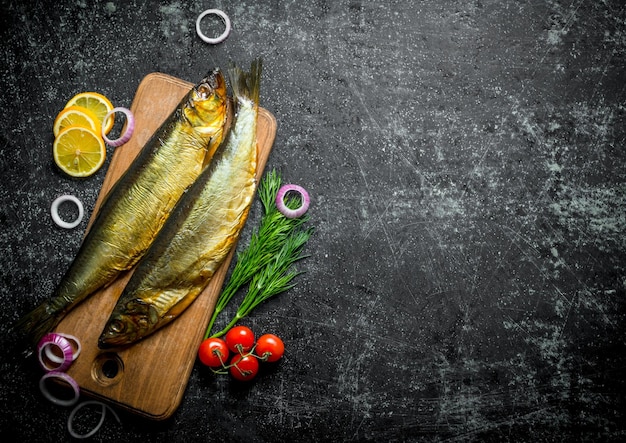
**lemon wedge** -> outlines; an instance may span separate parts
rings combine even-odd
[[[54,161],[60,169],[69,175],[75,177],[86,177],[95,173],[104,163],[106,156],[106,149],[103,139],[95,132],[88,128],[81,126],[73,125],[65,128],[60,131],[54,141],[53,146],[53,153]]]

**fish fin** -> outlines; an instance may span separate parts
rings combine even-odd
[[[28,341],[34,345],[36,345],[43,336],[54,329],[58,324],[62,317],[61,315],[49,312],[49,304],[44,302],[22,317],[14,326],[15,330],[23,334]]]
[[[241,99],[247,99],[251,100],[257,105],[259,104],[262,63],[262,58],[257,58],[256,60],[252,61],[249,72],[246,72],[232,63],[229,69],[229,75],[231,86],[233,90],[233,95],[236,100]]]

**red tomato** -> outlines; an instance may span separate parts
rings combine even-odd
[[[282,358],[285,349],[283,341],[275,335],[271,334],[263,334],[257,341],[255,352],[263,361],[271,362],[275,362]]]
[[[235,326],[226,333],[225,340],[230,351],[234,353],[243,353],[252,349],[255,339],[253,331],[249,328],[245,326]]]
[[[213,368],[220,367],[226,364],[229,356],[229,350],[225,341],[219,338],[208,338],[203,341],[200,346],[198,352],[198,356],[201,362],[205,365]]]
[[[232,377],[240,381],[248,381],[254,378],[258,374],[259,368],[259,363],[257,358],[251,354],[242,355],[236,354],[232,359],[230,363],[229,371]]]

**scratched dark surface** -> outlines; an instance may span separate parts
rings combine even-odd
[[[51,153],[53,118],[73,94],[89,89],[104,93],[118,106],[129,106],[142,77],[157,70],[195,83],[215,65],[225,68],[231,59],[245,65],[259,55],[265,60],[261,101],[278,119],[278,133],[268,166],[311,191],[311,221],[316,230],[295,289],[263,305],[245,322],[258,332],[273,332],[283,337],[288,350],[283,362],[245,387],[195,366],[182,405],[170,420],[155,424],[124,414],[120,425],[109,415],[94,441],[624,441],[626,437],[626,143],[626,6],[622,0],[590,0],[256,1],[124,1],[22,2],[2,0],[0,10],[0,103],[3,115],[0,131],[0,248],[2,357],[0,367],[0,435],[14,434],[22,441],[67,441],[68,409],[52,405],[38,393],[39,370],[34,361],[21,358],[8,328],[18,317],[50,294],[75,254],[107,168],[84,180],[71,180],[54,166]],[[210,6],[223,9],[232,19],[233,31],[224,43],[211,47],[195,35],[195,17]],[[77,229],[56,228],[49,215],[50,202],[67,192],[82,199],[88,215]],[[256,203],[243,238],[259,220],[260,209]]]

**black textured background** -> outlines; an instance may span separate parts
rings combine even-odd
[[[56,168],[51,157],[52,121],[68,99],[77,92],[96,89],[119,106],[129,106],[142,77],[156,70],[194,83],[215,65],[225,68],[230,60],[246,65],[258,55],[265,59],[261,101],[278,119],[278,132],[268,166],[311,191],[311,220],[316,230],[295,289],[266,304],[244,322],[258,332],[274,332],[286,339],[287,353],[281,364],[244,387],[195,366],[181,406],[169,421],[155,424],[124,414],[120,426],[109,415],[96,441],[623,441],[626,437],[625,235],[626,223],[626,4],[621,0],[223,1],[0,1],[0,168],[3,177],[0,192],[0,331],[3,355],[0,361],[0,434],[16,434],[21,441],[66,441],[69,410],[49,404],[38,392],[39,368],[19,356],[8,326],[51,293],[76,252],[107,168],[84,180],[71,180]],[[195,17],[211,6],[225,10],[233,22],[233,32],[224,43],[211,47],[195,35]],[[57,229],[49,215],[50,202],[63,193],[75,194],[84,202],[88,215],[76,230]],[[260,206],[255,205],[243,238],[260,218]]]

